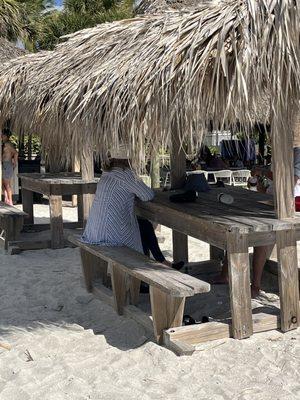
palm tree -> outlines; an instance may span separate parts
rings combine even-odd
[[[11,40],[15,40],[19,37],[23,37],[25,32],[24,29],[24,17],[23,10],[20,4],[15,0],[0,0],[0,36],[4,37]]]

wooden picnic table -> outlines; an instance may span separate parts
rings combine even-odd
[[[285,331],[296,328],[299,324],[300,319],[299,304],[299,292],[296,237],[300,239],[300,217],[287,220],[280,220],[276,218],[271,196],[251,191],[238,187],[228,186],[224,188],[212,188],[208,193],[199,193],[196,203],[173,203],[169,201],[169,196],[177,191],[157,191],[154,200],[150,202],[137,202],[136,209],[138,215],[168,227],[182,234],[194,237],[220,249],[226,250],[228,259],[233,336],[239,338],[249,337],[253,332],[250,285],[249,247],[256,246],[273,245],[277,244],[281,311],[281,329]],[[234,203],[230,205],[221,204],[218,200],[219,193],[226,193],[234,196]]]
[[[23,210],[29,215],[25,220],[25,224],[30,225],[34,225],[33,196],[34,192],[49,196],[51,244],[51,248],[60,248],[64,247],[63,221],[62,204],[62,195],[78,195],[78,221],[77,226],[83,226],[84,221],[83,208],[83,196],[95,193],[99,177],[89,180],[82,180],[80,173],[62,173],[52,174],[48,173],[44,174],[36,173],[25,173],[20,175],[21,183]]]

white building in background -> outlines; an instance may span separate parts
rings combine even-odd
[[[205,136],[204,140],[204,144],[208,146],[214,146],[219,148],[220,150],[220,144],[222,140],[227,140],[236,139],[236,135],[232,135],[230,131],[211,131],[213,132],[208,132]]]

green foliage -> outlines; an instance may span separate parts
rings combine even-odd
[[[24,26],[24,22],[25,20],[23,10],[18,1],[14,0],[0,0],[0,36],[5,37],[10,40],[15,40],[19,37],[24,37],[25,33]]]
[[[132,0],[65,0],[63,10],[53,10],[43,13],[36,22],[35,28],[35,44],[38,49],[53,49],[55,45],[59,42],[59,37],[65,35],[70,34],[83,29],[93,27],[101,23],[128,18],[132,17],[133,13]]]

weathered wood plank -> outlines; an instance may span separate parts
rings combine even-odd
[[[245,338],[251,336],[253,332],[252,321],[251,296],[250,285],[250,275],[249,254],[247,237],[245,236],[233,234],[227,234],[227,250],[229,274],[230,297],[232,318],[233,336],[238,339]]]
[[[154,330],[154,334],[158,343],[162,343],[163,339],[163,331],[172,327],[181,326],[183,317],[185,302],[185,298],[175,298],[163,292],[157,288],[150,286],[150,295],[151,307]]]
[[[197,345],[205,342],[233,337],[232,324],[231,318],[230,319],[218,322],[214,321],[202,324],[178,327],[169,329],[164,332],[164,342],[167,346],[169,342],[180,341],[184,343],[184,344],[193,345],[195,350]],[[259,313],[253,315],[253,333],[257,333],[276,329],[280,328],[280,320],[279,316],[274,314]]]
[[[184,261],[185,263],[188,262],[188,239],[187,241],[188,236],[179,232],[173,229],[172,234],[173,254],[173,260],[176,264],[176,262]]]
[[[178,127],[176,123],[174,123],[174,128],[175,132],[172,136],[172,140],[170,156],[170,163],[171,171],[170,169],[171,189],[177,189],[181,188],[184,184],[186,179],[186,157],[183,149],[180,140],[178,132]],[[187,262],[188,260],[188,236],[181,231],[173,230],[172,234],[173,252],[173,258],[174,262],[184,261]]]
[[[99,258],[83,249],[80,249],[81,255],[82,265],[84,278],[87,291],[92,292],[93,282],[100,279],[103,282],[107,274],[107,263],[105,263]]]
[[[116,310],[119,315],[123,315],[123,310],[126,303],[126,297],[127,293],[126,288],[126,274],[123,269],[121,269],[118,265],[114,263],[110,263],[111,265],[111,276],[113,292],[114,300],[114,305]]]
[[[154,261],[143,255],[131,249],[124,247],[104,247],[90,245],[82,242],[77,238],[73,236],[69,236],[69,241],[99,257],[109,262],[112,262],[118,265],[124,272],[128,272],[130,275],[151,285],[155,286],[163,291],[170,294],[175,297],[188,297],[198,293],[204,293],[209,292],[210,288],[209,284],[193,277],[187,275]]]
[[[297,257],[297,252],[295,234],[294,230],[276,232],[277,242],[277,246],[279,278],[280,301],[281,307],[281,329],[285,332],[297,328],[300,324],[299,292],[298,266]]]
[[[62,196],[55,196],[51,195],[49,198],[50,218],[51,240],[51,246],[53,249],[64,248],[64,235],[63,228],[62,205]]]
[[[33,224],[34,223],[33,204],[33,192],[25,189],[22,186],[22,198],[23,210],[27,215],[25,218],[25,223],[29,224]]]

